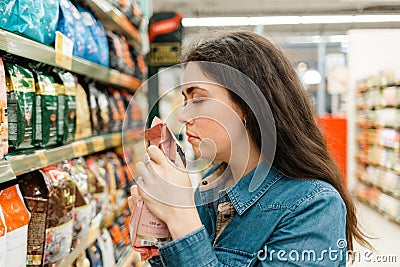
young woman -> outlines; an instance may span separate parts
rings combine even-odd
[[[173,240],[158,248],[159,255],[149,261],[154,266],[346,266],[346,250],[353,250],[353,238],[363,244],[368,244],[358,226],[354,205],[342,182],[341,175],[336,165],[330,156],[306,94],[290,62],[276,46],[264,37],[245,31],[218,33],[190,47],[184,55],[185,69],[182,91],[185,104],[179,119],[186,127],[186,134],[197,156],[222,162],[207,173],[194,194],[184,190],[173,191],[172,187],[181,188],[191,188],[187,173],[167,160],[161,150],[154,146],[148,148],[149,162],[137,164],[138,186],[132,187],[131,208],[140,194],[151,213],[167,224]]]

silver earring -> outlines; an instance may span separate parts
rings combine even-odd
[[[244,118],[243,123],[244,127],[247,128],[247,120],[245,119]]]

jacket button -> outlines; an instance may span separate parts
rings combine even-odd
[[[209,183],[206,181],[202,181],[202,185],[207,185]]]

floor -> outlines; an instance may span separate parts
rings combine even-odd
[[[348,266],[361,267],[367,266],[368,267],[383,267],[388,266],[392,267],[396,266],[400,266],[400,225],[390,221],[377,212],[362,203],[356,201],[358,217],[361,224],[366,231],[366,233],[376,238],[370,240],[376,251],[371,253],[364,248],[357,244],[355,245],[356,259],[353,265],[348,264]]]

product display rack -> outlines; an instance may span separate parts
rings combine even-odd
[[[354,189],[354,193],[358,200],[366,204],[383,215],[385,217],[399,224],[400,224],[400,127],[400,83],[396,82],[369,85],[367,81],[363,84],[357,87],[356,109],[357,115],[356,124],[358,133],[355,140],[358,147],[358,151],[355,156],[356,162],[358,166],[356,173],[357,183]]]
[[[125,208],[127,207],[127,203],[126,203],[112,213],[107,216],[102,220],[100,215],[97,216],[93,219],[90,227],[87,233],[84,237],[80,238],[81,242],[77,245],[71,253],[60,262],[56,265],[59,267],[69,267],[85,250],[88,247],[95,242],[97,238],[100,234],[102,228],[106,228],[110,226],[116,217],[120,216]],[[119,261],[121,264],[128,261],[128,260],[133,258],[122,257]],[[131,251],[131,247],[127,248],[127,252]],[[135,253],[132,254],[135,256]]]
[[[104,0],[81,0],[81,2],[90,7],[93,12],[95,13],[96,17],[100,19],[104,27],[108,30],[116,32],[126,37],[127,42],[135,47],[136,51],[142,51],[141,38],[139,30],[133,26],[129,20],[117,9],[110,3]]]
[[[10,54],[22,57],[47,64],[52,66],[61,67],[56,62],[56,52],[54,48],[47,46],[10,32],[0,29],[0,49]],[[84,76],[89,77],[108,84],[123,87],[132,92],[141,86],[141,81],[136,78],[112,69],[107,68],[79,57],[73,56],[72,59],[72,66],[70,71]]]
[[[121,132],[117,132],[113,133],[109,133],[91,137],[84,139],[75,141],[69,144],[52,148],[35,150],[31,153],[15,154],[11,154],[7,155],[5,160],[0,161],[0,183],[1,183],[16,179],[16,176],[24,173],[43,168],[52,164],[60,162],[66,159],[75,158],[92,154],[112,148],[118,147],[122,145],[122,136]],[[130,130],[123,133],[127,136],[123,140],[129,140],[129,142],[136,142],[140,136],[139,130]]]
[[[141,129],[124,130],[122,138],[122,131],[101,134],[74,141],[65,145],[42,148],[36,148],[10,153],[0,160],[0,184],[6,185],[11,181],[16,180],[19,175],[49,166],[67,159],[71,159],[92,154],[114,148],[121,147],[123,142],[128,142],[134,144],[139,141]],[[42,44],[6,30],[0,29],[0,57],[18,57],[57,67],[95,80],[104,84],[126,90],[133,94],[142,85],[142,80],[113,69],[108,68],[76,56],[72,56],[70,65],[60,65],[57,61],[58,52],[55,48]],[[89,7],[101,22],[105,29],[112,31],[124,36],[127,42],[131,45],[141,54],[142,48],[140,33],[122,13],[106,0],[82,0],[81,3]],[[80,242],[68,255],[58,262],[57,266],[69,267],[89,246],[93,244],[100,235],[102,229],[106,229],[111,226],[116,218],[120,216],[127,207],[127,200],[126,202],[110,214],[99,214],[92,220],[88,231],[83,237],[79,238]],[[117,260],[116,267],[132,266],[132,262],[139,262],[141,257],[128,246],[125,253]]]

